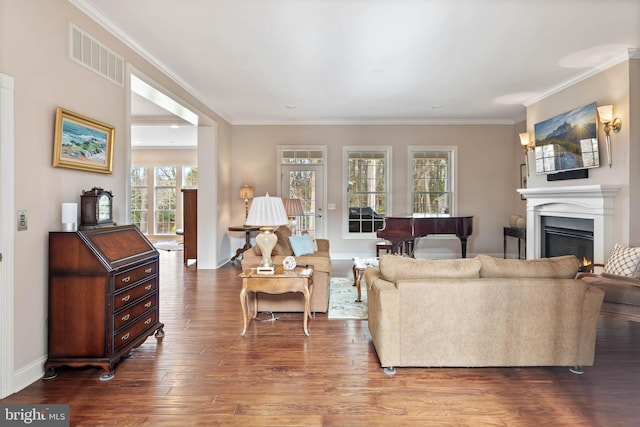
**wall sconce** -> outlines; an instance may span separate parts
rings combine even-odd
[[[240,191],[239,193],[240,199],[243,199],[245,204],[245,223],[248,216],[249,209],[248,204],[250,198],[251,200],[254,196],[253,188],[247,185],[243,185],[245,186],[240,187]]]
[[[525,163],[527,172],[527,176],[529,176],[529,169],[528,154],[529,150],[533,150],[535,147],[535,141],[530,138],[530,134],[528,132],[524,132],[519,134],[521,144],[523,148],[525,156]]]
[[[612,162],[611,146],[610,137],[610,133],[612,129],[616,133],[620,131],[622,123],[621,119],[616,117],[615,119],[613,116],[613,105],[605,105],[597,107],[599,118],[601,123],[605,124],[604,130],[606,137],[606,147],[608,159],[608,164],[611,168]]]

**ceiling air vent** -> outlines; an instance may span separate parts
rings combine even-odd
[[[117,84],[120,86],[124,86],[124,60],[91,36],[74,25],[70,23],[69,30],[69,54],[72,59]]]

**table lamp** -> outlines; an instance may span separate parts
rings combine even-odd
[[[304,211],[301,200],[297,198],[284,198],[282,200],[288,217],[289,223],[288,225],[292,232],[292,234],[296,234],[297,230],[297,226],[295,217],[304,215]]]
[[[245,203],[245,220],[247,219],[248,215],[249,208],[248,205],[249,199],[252,199],[254,195],[253,188],[247,185],[243,185],[245,186],[240,187],[240,191],[239,193],[240,199],[243,199]]]
[[[274,233],[274,229],[279,226],[288,224],[288,217],[281,197],[270,197],[268,193],[263,197],[258,197],[254,198],[246,220],[246,226],[256,226],[260,227],[260,232],[256,237],[256,244],[260,250],[262,255],[262,261],[256,270],[260,273],[274,273],[274,265],[270,255],[277,242],[277,237]]]

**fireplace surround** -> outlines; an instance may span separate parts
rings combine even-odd
[[[543,256],[542,237],[543,233],[542,218],[546,216],[562,218],[579,218],[593,221],[593,262],[602,264],[606,261],[605,256],[611,252],[614,246],[614,200],[620,186],[610,185],[586,185],[582,186],[551,187],[523,189],[516,190],[527,199],[527,258],[539,258]]]

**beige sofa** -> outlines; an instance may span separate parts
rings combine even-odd
[[[317,249],[314,253],[295,257],[296,263],[314,266],[313,281],[313,290],[310,303],[310,312],[327,312],[329,304],[329,292],[331,269],[331,263],[329,251],[329,241],[325,239],[316,239]],[[263,293],[255,293],[258,300],[258,312],[304,312],[304,299],[301,293],[288,293],[275,295]],[[282,264],[285,257],[293,255],[293,250],[289,241],[290,229],[286,227],[280,227],[274,232],[278,237],[278,241],[272,253],[272,259],[275,264]],[[243,253],[241,264],[243,270],[258,266],[262,258],[259,248],[253,246]]]
[[[369,268],[364,272],[368,293],[369,330],[382,367],[393,372],[393,367],[479,367],[502,366],[567,366],[571,367],[592,366],[594,359],[597,322],[604,293],[599,289],[575,278],[579,266],[578,260],[572,256],[533,260],[500,259],[482,255],[470,259],[428,260],[386,255],[381,257],[378,268]]]

